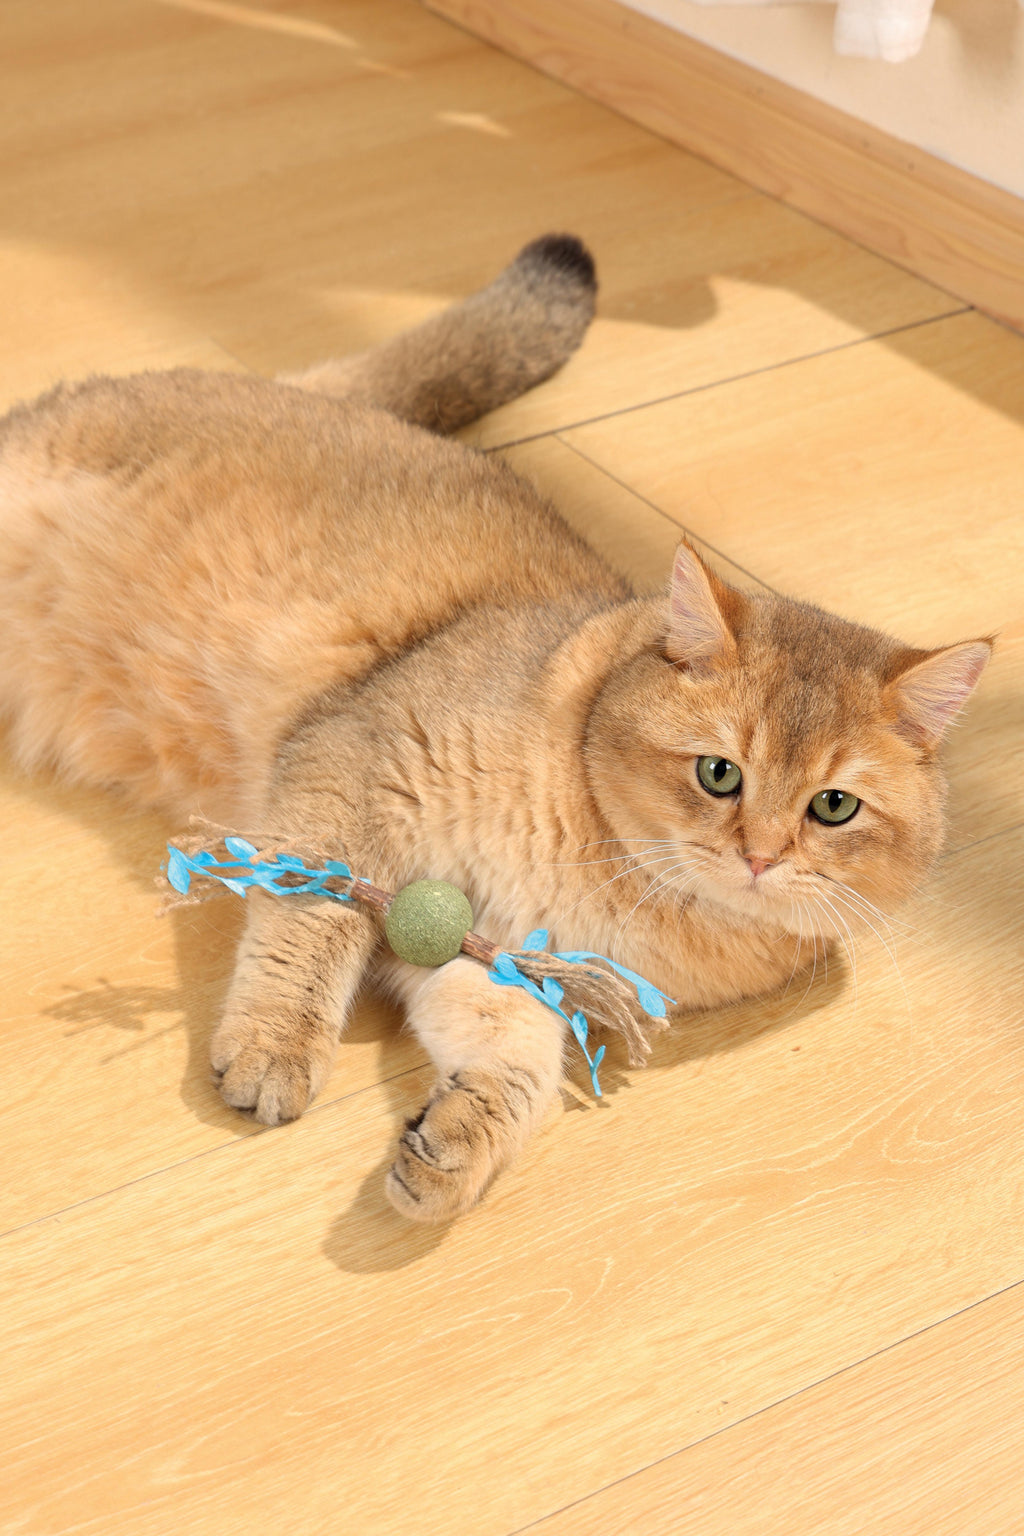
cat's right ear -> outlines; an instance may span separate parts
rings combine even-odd
[[[924,658],[904,670],[892,686],[897,712],[898,730],[910,740],[934,748],[977,684],[992,652],[993,643],[990,638],[946,647],[929,653],[910,653]]]
[[[673,664],[699,675],[705,675],[736,661],[736,643],[732,628],[737,618],[741,595],[721,581],[688,543],[684,542],[677,548],[669,600],[669,620],[664,653]]]

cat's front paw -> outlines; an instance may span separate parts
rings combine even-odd
[[[296,1119],[306,1110],[326,1080],[333,1060],[334,1042],[326,1040],[321,1031],[308,1027],[272,1027],[247,1019],[227,1018],[216,1029],[211,1048],[211,1062],[215,1082],[228,1105],[251,1114],[269,1127]]]
[[[535,1084],[518,1079],[533,1077],[528,1073],[505,1077],[481,1071],[464,1071],[451,1074],[436,1090],[421,1114],[408,1122],[399,1142],[396,1159],[386,1178],[386,1193],[393,1206],[404,1216],[420,1222],[444,1222],[465,1213],[477,1203],[493,1178],[514,1157],[528,1131]]]

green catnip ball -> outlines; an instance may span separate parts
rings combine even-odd
[[[463,940],[472,927],[473,913],[467,897],[456,887],[444,881],[420,880],[404,888],[394,897],[385,919],[385,931],[389,944],[398,957],[417,966],[434,967],[442,965],[459,954]]]

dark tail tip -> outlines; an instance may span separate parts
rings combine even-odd
[[[571,234],[549,233],[531,242],[523,248],[516,260],[516,265],[538,267],[574,280],[582,287],[593,292],[597,288],[595,263],[588,249],[579,238]]]

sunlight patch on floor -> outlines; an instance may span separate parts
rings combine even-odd
[[[486,114],[470,112],[441,111],[436,114],[438,121],[448,125],[467,129],[498,138],[512,138],[511,131],[505,126]]]
[[[351,49],[358,47],[356,40],[324,24],[264,11],[248,6],[231,3],[226,0],[156,0],[156,3],[231,23]]]

